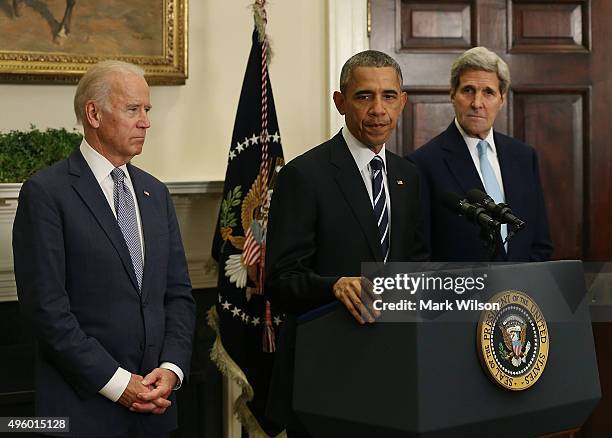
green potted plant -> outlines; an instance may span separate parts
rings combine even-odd
[[[14,301],[16,297],[12,268],[4,268],[12,266],[11,247],[11,232],[13,219],[17,208],[17,199],[22,182],[39,170],[68,156],[81,143],[82,135],[76,131],[70,132],[65,129],[49,129],[42,131],[32,125],[28,131],[20,131],[0,132],[0,301]]]
[[[63,128],[58,129],[52,128],[42,131],[31,125],[31,129],[27,131],[20,131],[14,130],[7,133],[0,132],[0,183],[22,183],[37,171],[67,157],[81,143],[82,135],[77,131],[70,132]]]

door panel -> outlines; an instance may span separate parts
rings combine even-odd
[[[584,251],[587,232],[584,219],[585,193],[583,181],[585,157],[588,157],[588,125],[589,89],[544,90],[539,86],[537,89],[525,88],[515,89],[513,93],[513,135],[532,145],[537,145],[540,162],[541,177],[549,219],[553,228],[553,240],[557,254],[563,254],[563,258],[585,259]]]

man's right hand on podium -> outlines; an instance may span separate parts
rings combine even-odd
[[[365,322],[372,323],[380,316],[380,312],[374,309],[373,304],[374,299],[373,286],[369,280],[363,277],[342,277],[333,285],[333,291],[336,298],[343,303],[354,318],[361,324],[365,324]]]

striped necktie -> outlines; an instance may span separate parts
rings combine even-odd
[[[114,182],[114,187],[113,194],[115,209],[118,223],[128,248],[139,287],[139,293],[142,286],[143,268],[143,262],[140,238],[138,230],[138,225],[136,215],[136,211],[133,198],[129,189],[125,183],[125,174],[121,168],[116,168],[111,171],[111,176]]]
[[[487,156],[489,144],[484,140],[480,140],[477,145],[478,157],[479,155],[480,168],[486,192],[497,204],[504,202],[504,197],[496,177],[492,166]],[[502,241],[505,241],[507,234],[507,224],[502,224],[500,232],[501,234]],[[507,251],[507,242],[504,247]]]
[[[373,205],[374,212],[377,223],[379,234],[384,263],[388,259],[390,244],[389,221],[385,189],[383,181],[384,175],[384,164],[382,158],[377,155],[370,162],[370,166],[372,171]]]

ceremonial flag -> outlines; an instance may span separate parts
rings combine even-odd
[[[277,314],[266,298],[264,286],[265,266],[265,245],[268,210],[277,173],[284,163],[281,142],[271,86],[268,75],[268,42],[265,32],[266,16],[263,7],[265,0],[257,0],[253,6],[256,26],[252,36],[252,45],[239,101],[229,153],[223,196],[213,243],[212,254],[219,264],[218,289],[218,301],[209,314],[209,322],[217,331],[218,335],[210,355],[224,375],[238,383],[243,392],[233,405],[239,419],[251,436],[260,436],[264,433],[272,435],[278,433],[279,429],[263,418],[274,354],[276,333],[282,321],[282,315]]]

